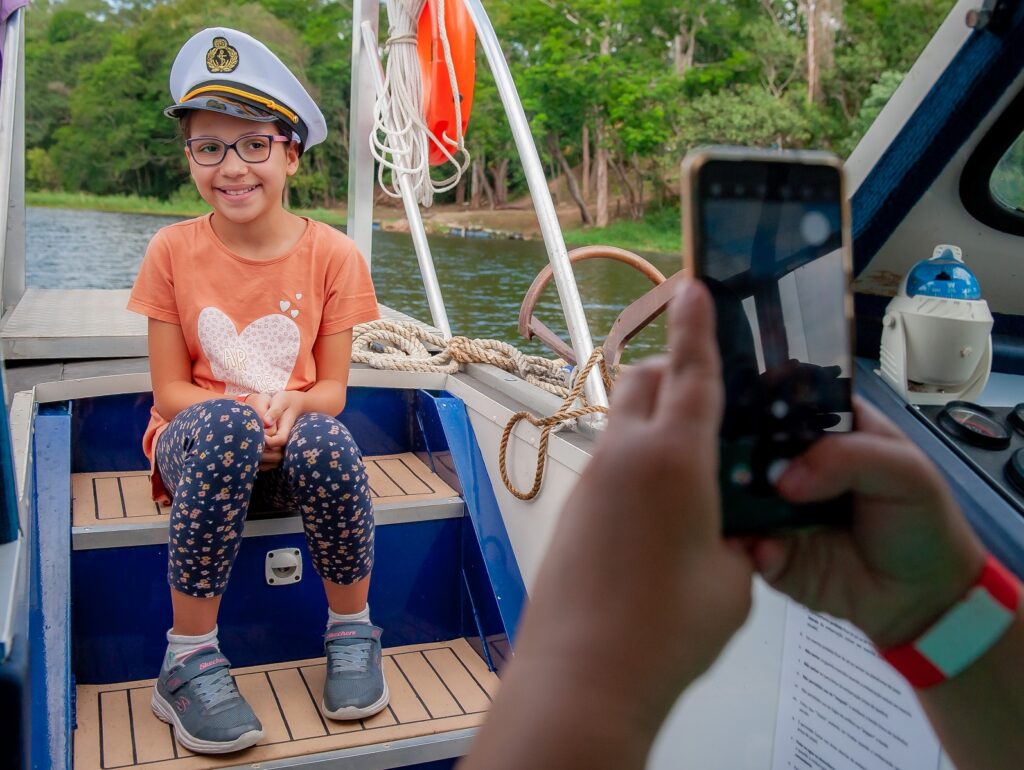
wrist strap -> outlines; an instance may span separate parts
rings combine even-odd
[[[976,661],[998,641],[1014,621],[1020,596],[1020,585],[1016,578],[989,554],[980,575],[965,596],[915,640],[906,644],[880,651],[881,656],[906,678],[911,685],[919,689],[933,686],[956,676]]]

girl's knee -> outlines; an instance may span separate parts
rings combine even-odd
[[[195,404],[182,412],[175,418],[175,422],[181,420],[183,431],[177,434],[183,437],[182,449],[187,454],[197,453],[204,457],[214,455],[222,457],[227,465],[257,463],[264,447],[265,438],[261,419],[253,407],[230,399],[214,399]]]
[[[262,423],[258,413],[251,405],[240,403],[232,399],[215,399],[196,404],[200,408],[197,418],[197,427],[201,434],[212,437],[212,440],[219,442],[229,436],[229,441],[245,438],[262,442],[264,434]]]
[[[296,443],[300,445],[318,444],[324,446],[342,446],[356,448],[354,440],[346,427],[337,419],[328,415],[319,413],[307,413],[300,416],[296,421],[289,435],[289,443]]]

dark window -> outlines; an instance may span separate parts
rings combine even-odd
[[[975,149],[965,165],[960,180],[960,196],[965,209],[976,219],[997,230],[1018,235],[1024,235],[1024,126],[1024,90],[1010,103]]]
[[[1024,135],[1017,138],[995,166],[990,177],[989,186],[991,194],[995,202],[1009,211],[1024,216]]]

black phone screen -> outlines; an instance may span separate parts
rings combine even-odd
[[[846,262],[843,249],[843,213],[840,171],[833,166],[782,162],[708,160],[699,170],[696,201],[695,264],[714,297],[727,402],[721,432],[720,480],[726,534],[754,533],[815,524],[842,524],[849,516],[847,500],[804,506],[791,506],[776,495],[773,483],[792,459],[829,431],[852,430],[851,379],[852,364]]]

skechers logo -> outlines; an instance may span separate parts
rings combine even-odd
[[[213,666],[221,664],[225,664],[229,661],[225,658],[223,657],[200,663],[199,668],[200,671],[204,671]]]
[[[330,640],[335,638],[350,637],[356,636],[359,633],[356,631],[337,631],[331,633],[326,636],[326,639]]]
[[[188,698],[184,696],[179,696],[176,700],[174,704],[175,709],[180,713],[184,713],[187,709],[190,704],[190,702]]]

